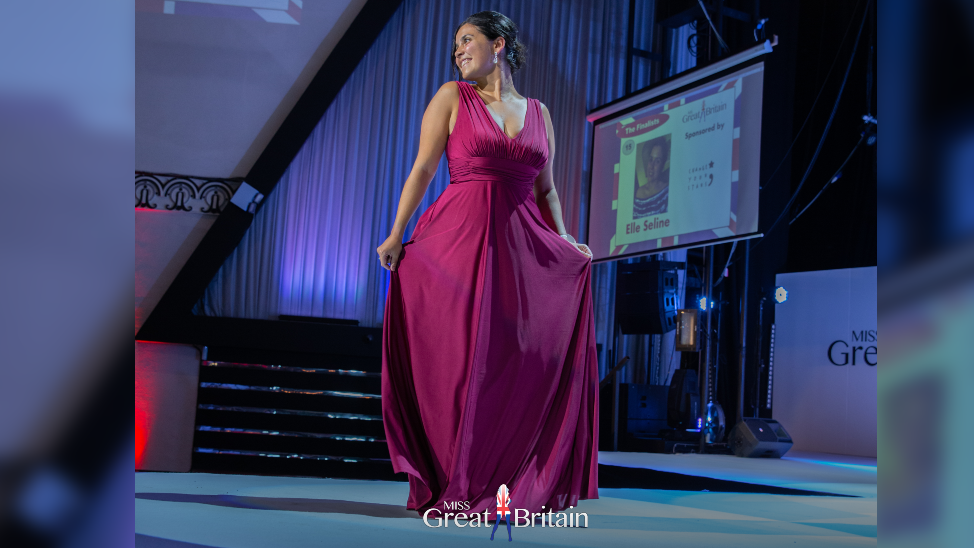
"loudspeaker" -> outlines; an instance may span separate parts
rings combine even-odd
[[[696,420],[701,416],[697,372],[691,369],[679,369],[674,372],[668,392],[667,405],[667,423],[671,428],[678,429],[697,428]]]
[[[651,261],[628,264],[618,264],[616,286],[616,323],[620,326],[622,334],[662,334],[676,329],[676,312],[678,303],[677,288],[678,283],[677,270],[683,264],[673,262]]]
[[[732,430],[729,440],[730,447],[737,456],[751,458],[780,458],[792,447],[793,443],[791,437],[779,422],[771,419],[746,418],[737,424]]]

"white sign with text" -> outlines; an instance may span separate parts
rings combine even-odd
[[[778,274],[775,283],[787,290],[787,301],[775,305],[775,332],[773,370],[773,417],[782,423],[794,440],[794,449],[799,450],[876,457],[877,437],[877,378],[878,360],[877,305],[877,268],[862,268]]]

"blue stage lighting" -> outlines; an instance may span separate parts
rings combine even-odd
[[[783,287],[780,286],[775,289],[774,298],[777,303],[783,303],[787,300],[788,296],[787,290]]]
[[[702,311],[706,311],[707,309],[707,301],[706,297],[700,297],[698,303],[699,307]]]

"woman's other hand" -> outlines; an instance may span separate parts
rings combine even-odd
[[[587,245],[579,243],[574,243],[575,247],[581,252],[587,256],[592,260],[593,253]]]
[[[390,235],[377,249],[381,266],[386,269],[391,271],[395,271],[398,265],[399,259],[402,253],[403,245],[402,247],[401,237]]]

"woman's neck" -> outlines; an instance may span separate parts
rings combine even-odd
[[[498,101],[505,101],[515,98],[521,98],[514,86],[513,79],[510,70],[506,64],[498,64],[496,69],[484,77],[475,81],[477,89],[483,95],[489,96]]]

